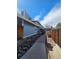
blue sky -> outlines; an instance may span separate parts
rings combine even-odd
[[[52,26],[56,24],[56,22],[60,21],[60,20],[56,20],[56,18],[54,17],[55,20],[52,19],[53,16],[52,16],[52,14],[56,12],[56,15],[58,11],[57,10],[61,9],[60,5],[61,3],[60,3],[61,1],[60,0],[17,0],[17,10],[18,12],[23,10],[27,11],[28,15],[30,15],[30,16],[33,20],[37,20],[40,21],[41,24],[43,25],[48,24],[52,25]],[[47,16],[49,18],[48,16],[50,15],[51,20],[53,20],[52,22],[49,20],[46,19]],[[49,21],[49,23],[46,23],[46,21]],[[52,23],[50,24],[50,22]],[[50,13],[51,13],[51,16]],[[56,10],[56,11],[55,11]],[[54,12],[53,11],[54,11]],[[51,12],[52,12],[52,13]],[[61,15],[61,14],[60,15]],[[54,15],[55,16],[55,15]],[[59,16],[58,17],[59,17]],[[59,19],[59,18],[58,18]]]

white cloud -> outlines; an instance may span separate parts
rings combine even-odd
[[[54,26],[59,22],[61,21],[61,9],[59,5],[57,5],[53,8],[52,8],[50,12],[46,15],[42,21],[40,21],[43,26],[48,25]]]
[[[42,15],[43,12],[44,14],[44,10],[40,11],[40,13],[34,17],[35,22],[36,21],[40,21],[40,19]]]
[[[21,14],[21,12],[17,7],[17,13]]]
[[[35,16],[34,20],[39,21],[39,20],[41,16],[42,15],[38,15],[36,16]]]

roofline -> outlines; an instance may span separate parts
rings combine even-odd
[[[44,28],[40,23],[39,21],[31,21],[34,22],[38,22],[41,27]]]
[[[43,28],[41,27],[37,24],[33,23],[32,21],[27,19],[23,16],[19,14],[17,14],[17,17],[19,17],[28,22],[40,28]]]

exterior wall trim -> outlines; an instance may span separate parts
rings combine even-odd
[[[40,28],[42,27],[34,23],[30,20],[27,19],[19,14],[17,14],[17,17],[19,17],[28,22]]]
[[[23,39],[28,37],[38,34],[36,33],[32,34],[31,34],[27,36],[24,36]]]

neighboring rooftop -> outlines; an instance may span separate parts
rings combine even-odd
[[[24,16],[22,16],[21,14],[17,13],[17,17],[19,17],[22,18],[24,20],[30,23],[31,24],[35,25],[36,26],[42,28],[44,27],[39,22],[36,22],[36,21],[34,22],[34,21],[30,20],[31,18],[30,19]],[[39,24],[40,24],[40,25]],[[41,26],[40,26],[41,25]]]
[[[42,27],[43,28],[44,28],[40,23],[39,21],[31,21],[38,25]]]

